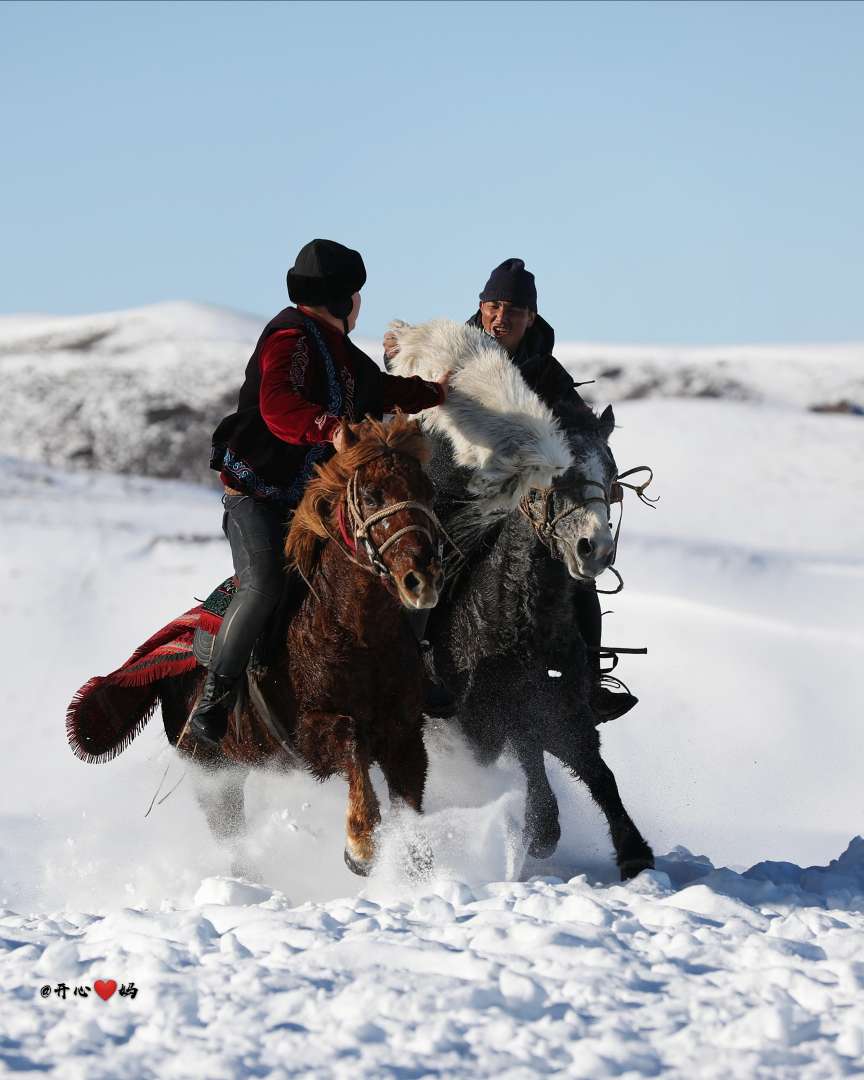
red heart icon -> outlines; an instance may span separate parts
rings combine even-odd
[[[112,979],[107,980],[96,980],[94,983],[94,990],[103,1000],[107,1001],[114,993],[117,989],[117,982]]]

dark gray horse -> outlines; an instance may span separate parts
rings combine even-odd
[[[439,496],[436,511],[463,550],[464,561],[431,618],[427,634],[434,647],[438,669],[456,695],[458,721],[481,762],[491,762],[506,748],[514,753],[527,775],[526,836],[532,856],[549,857],[560,839],[558,805],[546,774],[543,755],[547,750],[583,781],[606,817],[622,880],[654,866],[653,853],[622,804],[614,775],[601,757],[599,736],[589,703],[590,670],[586,647],[574,624],[574,590],[589,587],[614,556],[615,542],[609,522],[610,500],[617,469],[607,442],[615,421],[610,407],[599,418],[587,413],[574,416],[564,425],[574,463],[547,488],[532,490],[516,508],[482,516],[469,494],[470,470],[456,466],[448,439],[438,436],[431,471]]]

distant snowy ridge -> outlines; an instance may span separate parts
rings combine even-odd
[[[265,320],[206,305],[177,302],[112,313],[83,316],[20,315],[0,317],[0,361],[5,407],[0,414],[0,453],[59,466],[198,480],[207,479],[210,436],[218,420],[233,408],[246,362]],[[597,380],[581,392],[597,405],[634,398],[709,397],[756,401],[797,408],[845,400],[864,402],[864,345],[748,346],[695,348],[561,344],[555,353],[578,381]],[[378,359],[381,345],[360,339],[359,344]]]
[[[35,314],[0,316],[0,355],[49,351],[86,351],[99,345],[99,352],[110,355],[125,352],[161,341],[233,341],[245,344],[255,340],[262,327],[258,318],[210,305],[181,302],[157,304],[131,310],[80,316],[58,316]]]
[[[605,345],[561,343],[554,352],[577,381],[595,380],[579,391],[589,402],[601,403],[648,398],[718,398],[803,408],[848,401],[864,404],[864,343],[808,345],[652,346]]]
[[[73,318],[25,316],[0,318],[0,368],[7,402],[15,402],[0,418],[0,452],[55,465],[192,480],[206,480],[211,433],[218,420],[233,408],[247,359],[260,329],[259,320],[209,306],[177,303],[114,313]]]

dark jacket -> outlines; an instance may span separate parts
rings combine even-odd
[[[555,340],[554,329],[538,314],[532,326],[527,330],[519,347],[512,359],[528,385],[554,413],[559,419],[566,419],[567,414],[591,412],[590,406],[579,395],[572,377],[552,354]],[[468,325],[483,329],[479,310],[467,321]]]
[[[316,362],[309,365],[311,382],[305,396],[331,414],[355,421],[368,415],[381,419],[381,371],[373,361],[346,337],[345,344],[349,351],[354,371],[353,396],[347,394],[322,333],[316,322],[293,307],[287,307],[266,325],[248,363],[236,411],[223,419],[214,432],[210,466],[221,473],[225,482],[245,493],[291,506],[298,502],[315,465],[333,454],[332,444],[325,442],[313,446],[288,443],[275,436],[266,425],[260,410],[261,372],[259,358],[264,343],[275,331],[293,329],[303,331],[308,340]]]

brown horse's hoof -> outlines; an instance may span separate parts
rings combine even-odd
[[[368,877],[372,869],[373,863],[372,859],[359,859],[352,855],[346,846],[343,853],[345,864],[351,872],[358,876],[364,877]]]
[[[649,869],[655,869],[655,864],[653,855],[641,856],[625,860],[619,864],[619,868],[622,881],[631,880],[644,870]]]

